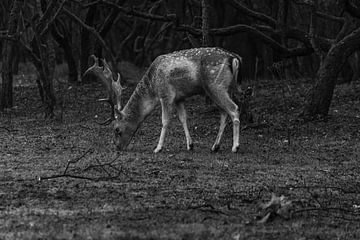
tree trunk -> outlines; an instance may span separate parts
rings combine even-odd
[[[99,33],[102,38],[105,39],[105,38],[111,29],[111,28],[114,24],[119,14],[119,12],[117,9],[113,9],[110,14],[105,20],[103,24],[99,30]],[[97,57],[102,57],[102,48],[101,44],[97,41],[96,42],[94,52]]]
[[[32,47],[40,50],[39,54],[41,57],[41,61],[39,62],[35,60],[33,61],[36,68],[38,72],[38,78],[37,82],[39,89],[40,95],[44,104],[44,112],[46,118],[52,118],[54,115],[54,111],[56,100],[53,83],[54,74],[55,70],[55,55],[54,44],[49,36],[45,39],[39,44],[37,44],[41,46],[36,46],[34,41]]]
[[[202,46],[207,47],[205,46],[209,46],[210,42],[209,33],[209,5],[208,0],[203,0],[201,1],[202,7]]]
[[[19,71],[20,53],[21,55],[20,44],[18,43],[14,43],[13,49],[14,51],[12,55],[13,56],[12,63],[12,68],[13,74],[17,75]]]
[[[359,59],[360,61],[359,54],[358,52],[355,52],[351,58],[350,60],[349,58],[350,65],[352,69],[353,73],[352,79],[351,81],[353,82],[358,80],[360,75],[360,71],[359,66],[360,64]]]
[[[11,108],[13,105],[13,63],[12,65],[14,52],[15,42],[8,40],[4,40],[3,46],[3,50],[2,55],[3,55],[2,64],[2,79],[1,100],[0,109],[2,110],[5,108]],[[8,35],[14,36],[17,31],[18,21],[21,9],[22,1],[18,0],[15,0],[13,3],[9,18],[8,25]]]
[[[71,46],[71,39],[66,31],[68,30],[64,28],[62,29],[63,33],[61,34],[56,26],[54,26],[51,31],[52,35],[58,44],[61,46],[64,51],[65,57],[68,67],[69,71],[68,78],[69,82],[77,82],[78,80],[78,67],[73,54],[73,50]]]
[[[313,88],[309,97],[309,100],[304,109],[302,115],[308,118],[312,118],[318,116],[326,116],[329,110],[333,94],[336,83],[337,77],[342,67],[346,60],[354,51],[360,47],[360,27],[350,34],[343,39],[333,45],[328,52],[323,60],[317,73],[318,79]]]
[[[73,55],[72,49],[69,45],[68,47],[64,48],[64,52],[66,61],[68,66],[69,72],[69,82],[75,83],[78,82],[78,66]]]
[[[84,29],[82,29],[81,33],[81,37],[80,64],[80,70],[81,76],[82,76],[88,67],[88,60],[91,53],[92,37],[91,39],[90,34],[88,30]],[[91,6],[86,16],[85,23],[89,26],[94,26],[95,16],[97,12],[97,7],[95,6]],[[94,77],[90,75],[86,77],[86,82],[91,82],[96,81]]]

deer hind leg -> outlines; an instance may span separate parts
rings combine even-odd
[[[160,136],[159,141],[157,146],[154,150],[154,153],[157,153],[161,151],[163,147],[165,139],[165,136],[170,122],[171,116],[171,111],[172,109],[171,104],[170,104],[164,99],[160,99],[162,110],[162,127]]]
[[[184,129],[186,140],[187,149],[188,151],[193,150],[193,143],[191,138],[190,135],[187,124],[187,115],[184,104],[183,102],[180,102],[176,104],[177,111],[180,122],[181,122]]]
[[[209,92],[211,97],[216,104],[224,111],[230,116],[233,123],[233,141],[232,152],[237,152],[239,148],[239,131],[240,133],[239,127],[240,129],[239,111],[238,107],[233,101],[230,97],[228,93],[224,88],[219,88],[218,86],[214,86],[209,88],[210,92]],[[220,133],[219,131],[218,137],[221,139]],[[222,126],[220,124],[220,131]]]
[[[219,150],[220,146],[220,142],[224,131],[226,126],[227,113],[222,111],[221,110],[220,120],[220,124],[219,131],[216,138],[215,142],[211,149],[213,152],[217,152]]]

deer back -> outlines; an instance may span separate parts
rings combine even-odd
[[[166,97],[166,94],[169,94],[169,90],[175,94],[177,99],[185,98],[202,92],[210,85],[214,85],[214,84],[228,88],[232,84],[237,84],[241,79],[240,69],[241,59],[238,55],[231,53],[219,48],[195,48],[193,49],[183,50],[160,56],[154,60],[145,76],[145,81],[150,81],[150,84],[158,97]],[[229,76],[225,77],[221,74],[227,71]]]

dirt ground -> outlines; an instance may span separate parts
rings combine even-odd
[[[174,118],[166,142],[165,150],[159,154],[152,153],[159,137],[161,125],[159,108],[146,120],[126,151],[118,154],[113,150],[111,126],[96,125],[95,120],[105,119],[110,114],[107,106],[95,101],[104,95],[99,85],[73,86],[69,88],[57,87],[59,100],[63,102],[64,109],[57,107],[55,120],[44,120],[37,90],[35,86],[19,87],[15,88],[16,108],[1,113],[0,122],[0,239],[270,239],[360,239],[360,142],[360,83],[338,86],[334,99],[329,118],[308,122],[298,121],[296,117],[301,109],[310,82],[303,80],[289,83],[291,88],[285,88],[282,82],[262,81],[256,96],[251,103],[259,124],[241,130],[241,150],[236,154],[231,153],[232,127],[227,127],[220,151],[212,154],[210,148],[217,133],[219,116],[214,108],[206,105],[203,97],[191,98],[187,103],[190,130],[195,144],[193,152],[186,152],[184,133],[178,120]],[[272,194],[286,197],[287,207],[273,206],[265,210],[260,208],[271,199]],[[127,100],[133,88],[128,87],[124,96]],[[64,173],[67,165],[66,177],[56,176]]]

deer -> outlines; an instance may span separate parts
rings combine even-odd
[[[115,119],[113,122],[113,141],[118,151],[122,151],[126,149],[134,135],[142,123],[160,102],[161,106],[161,118],[162,126],[158,143],[153,152],[158,154],[163,149],[165,138],[171,118],[172,112],[175,108],[185,133],[186,147],[189,151],[193,149],[193,142],[187,124],[187,115],[184,103],[187,98],[196,95],[207,95],[216,105],[220,110],[220,126],[214,143],[211,148],[212,153],[218,151],[220,147],[220,141],[224,132],[228,115],[230,116],[233,127],[233,135],[232,152],[236,153],[239,148],[239,128],[240,124],[239,115],[239,107],[231,97],[233,93],[242,91],[239,82],[241,82],[241,71],[240,71],[242,60],[240,56],[220,48],[192,48],[158,56],[151,64],[137,85],[126,105],[121,109],[115,107]]]
[[[101,59],[103,67],[99,67],[99,60],[96,56],[92,55],[90,57],[94,62],[93,66],[89,67],[82,76],[84,77],[89,74],[92,74],[98,78],[104,87],[107,93],[107,97],[102,99],[98,99],[99,102],[105,102],[109,104],[111,108],[111,115],[108,119],[103,122],[97,124],[104,125],[108,125],[115,120],[115,110],[116,108],[119,112],[122,108],[121,104],[121,100],[122,92],[125,88],[121,84],[121,75],[117,72],[117,79],[114,78],[113,73],[109,65],[105,59]]]

